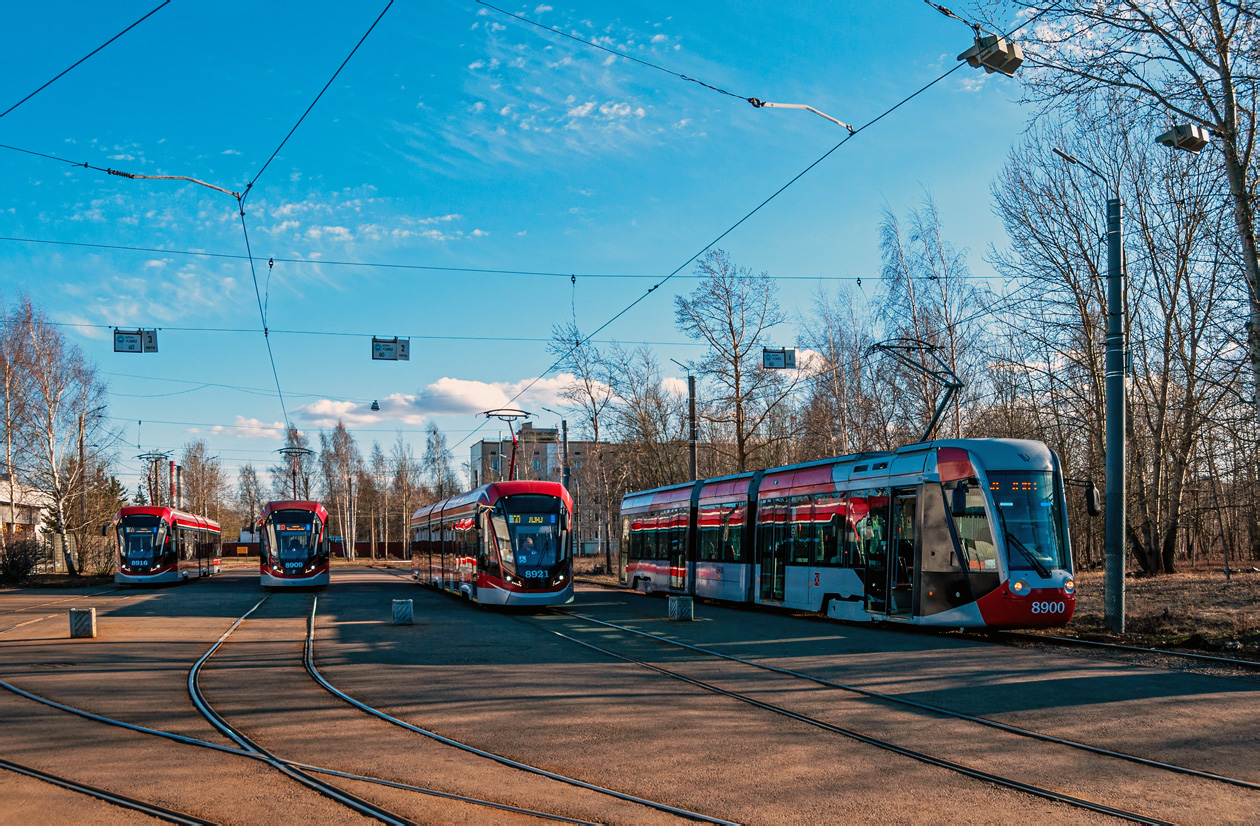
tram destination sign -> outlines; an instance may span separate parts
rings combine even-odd
[[[796,348],[763,348],[763,369],[796,369]]]
[[[372,341],[372,360],[378,360],[409,361],[409,339],[396,337],[388,339],[374,337]]]
[[[158,353],[157,338],[157,331],[141,329],[133,330],[121,330],[114,328],[114,352],[131,353]]]

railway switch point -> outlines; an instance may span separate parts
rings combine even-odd
[[[668,599],[668,605],[669,619],[673,621],[694,621],[694,607],[693,598],[689,596],[670,596]]]
[[[69,608],[70,632],[71,638],[93,638],[97,637],[96,614],[95,606],[90,608]]]
[[[401,600],[397,599],[393,601],[393,625],[413,625],[413,601],[410,599]]]

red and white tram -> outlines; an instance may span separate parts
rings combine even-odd
[[[573,600],[572,567],[568,531],[573,505],[569,492],[559,483],[538,481],[505,481],[493,483],[417,510],[410,520],[412,570],[416,580],[484,604],[526,607],[565,604]]]
[[[1057,456],[1043,443],[1017,440],[934,440],[886,452],[860,454],[628,494],[622,501],[621,583],[633,588],[808,610],[849,621],[895,621],[927,626],[1017,628],[1065,625],[1073,614],[1075,586],[1067,527],[1063,477]]]
[[[315,587],[328,586],[330,579],[330,539],[327,532],[328,513],[320,503],[313,501],[284,500],[269,502],[264,507],[257,526],[261,534],[260,555],[260,584],[265,587]]]
[[[203,517],[170,508],[150,506],[130,506],[120,509],[106,533],[112,530],[116,541],[116,565],[115,582],[131,584],[176,582],[220,573],[222,552],[220,527],[216,522]]]

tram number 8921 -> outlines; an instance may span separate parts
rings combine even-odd
[[[1063,602],[1032,602],[1030,611],[1034,614],[1043,614],[1062,613],[1066,611],[1066,604]]]

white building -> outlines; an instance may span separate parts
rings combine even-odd
[[[13,501],[10,501],[10,486],[8,474],[0,473],[0,531],[17,535],[20,538],[42,538],[44,516],[47,510],[46,504],[48,497],[43,491],[18,483],[13,486]]]

